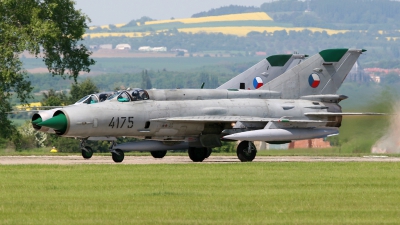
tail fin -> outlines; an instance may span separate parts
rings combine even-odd
[[[218,89],[247,89],[251,90],[258,89],[266,83],[274,79],[283,73],[287,70],[297,65],[304,60],[307,55],[293,54],[282,54],[280,55],[274,55],[270,56],[256,64],[247,70],[228,81],[217,88]]]
[[[348,74],[362,52],[367,51],[363,49],[328,49],[322,51],[306,60],[300,64],[287,71],[278,77],[263,86],[261,89],[281,92],[281,98],[286,99],[297,99],[302,96],[311,95],[318,95],[335,94],[342,84],[347,75]]]

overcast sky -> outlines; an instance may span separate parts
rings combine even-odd
[[[141,18],[143,16],[147,16],[158,20],[174,18],[187,18],[198,12],[207,11],[213,8],[230,5],[255,6],[259,7],[262,3],[270,1],[268,0],[200,0],[202,1],[194,0],[115,0],[75,0],[77,9],[81,9],[83,13],[84,13],[90,17],[92,22],[87,25],[102,25],[122,23],[127,23],[132,20]]]

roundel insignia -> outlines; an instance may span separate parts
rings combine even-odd
[[[253,81],[253,85],[255,89],[257,89],[261,87],[262,85],[263,87],[263,80],[259,77],[255,77]]]
[[[309,77],[308,82],[309,80],[309,85],[313,88],[317,88],[319,86],[320,82],[320,77],[316,74],[311,74]]]

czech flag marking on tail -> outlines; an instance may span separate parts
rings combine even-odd
[[[263,86],[263,80],[259,77],[255,77],[253,81],[253,85],[255,89],[257,89]]]
[[[309,77],[308,82],[309,80],[309,85],[313,88],[315,88],[319,86],[320,82],[320,77],[316,74],[311,74]]]

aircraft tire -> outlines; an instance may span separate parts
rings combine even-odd
[[[150,152],[153,157],[156,158],[162,158],[166,155],[167,151],[165,150],[161,150],[163,151],[152,151]]]
[[[249,162],[253,161],[256,155],[257,151],[255,145],[251,142],[247,141],[243,141],[238,145],[237,150],[237,155],[240,161],[243,162]],[[248,152],[248,147],[250,143],[251,152]]]
[[[112,154],[112,158],[114,162],[119,163],[123,161],[124,159],[124,152],[122,150],[118,149],[115,150],[111,152]]]
[[[194,162],[202,162],[206,157],[207,152],[207,148],[198,148],[190,147],[188,150],[188,154],[190,159]]]
[[[210,156],[212,152],[212,148],[207,148],[207,153],[205,158],[208,158]]]
[[[87,146],[85,146],[85,147],[81,149],[82,157],[85,159],[90,159],[93,155],[93,151],[91,147]]]

